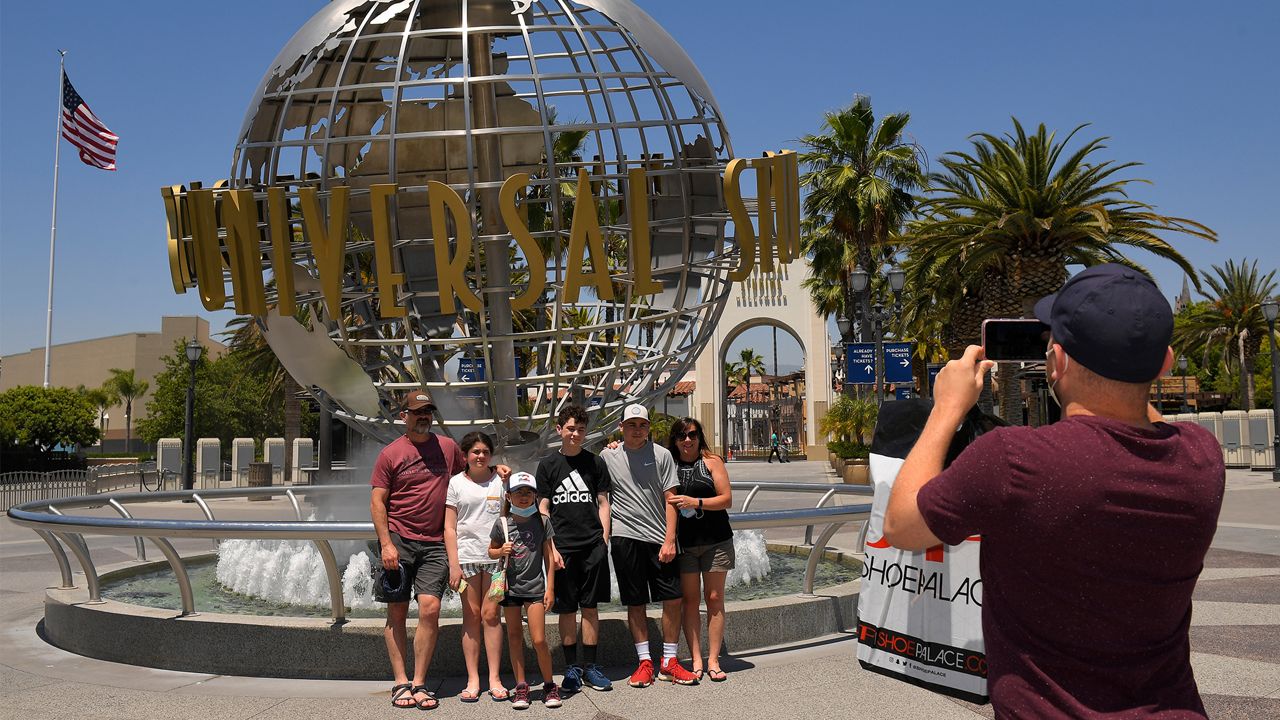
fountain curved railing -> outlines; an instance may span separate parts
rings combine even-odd
[[[179,586],[183,617],[197,612],[186,562],[168,540],[172,538],[302,540],[314,543],[324,564],[334,622],[344,622],[346,615],[340,569],[330,541],[375,539],[372,522],[318,521],[304,519],[298,498],[344,492],[368,486],[321,485],[302,488],[283,487],[235,488],[198,491],[167,491],[87,496],[35,501],[10,508],[7,514],[11,520],[36,532],[49,545],[60,572],[63,589],[75,588],[70,562],[63,545],[71,551],[84,571],[90,603],[101,602],[99,578],[83,535],[135,536],[138,561],[146,560],[144,538],[154,543],[168,561]],[[827,506],[834,496],[869,496],[871,487],[778,482],[758,483],[733,482],[733,490],[748,491],[740,510],[729,514],[734,529],[764,529],[805,526],[808,545],[815,526],[824,525],[809,553],[801,595],[812,595],[817,566],[833,534],[849,522],[866,521],[872,504]],[[263,496],[283,495],[291,502],[296,521],[218,521],[206,500]],[[205,516],[204,521],[133,518],[126,505],[180,500],[194,502]],[[814,507],[750,512],[750,504],[763,491],[820,494],[821,498]],[[70,515],[63,511],[104,506],[112,508],[120,517]]]

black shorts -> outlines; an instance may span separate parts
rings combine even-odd
[[[618,582],[621,605],[634,606],[682,598],[679,569],[676,561],[664,563],[658,561],[661,545],[623,537],[614,537],[611,544],[611,553]]]
[[[507,594],[499,603],[501,607],[523,607],[526,605],[536,603],[542,603],[544,599],[543,595],[535,596],[520,596]]]
[[[443,542],[432,542],[403,538],[394,532],[390,532],[390,539],[399,552],[402,563],[408,564],[415,596],[428,595],[441,598],[448,581],[448,562],[447,553]],[[375,590],[381,587],[381,573],[383,569],[379,567],[379,573],[375,579]],[[379,557],[376,542],[371,543],[375,557]]]
[[[607,546],[602,542],[587,547],[559,550],[565,567],[555,572],[555,600],[552,610],[557,613],[574,613],[580,608],[596,608],[598,604],[608,602],[610,593]]]

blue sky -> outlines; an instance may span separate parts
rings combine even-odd
[[[1265,2],[1214,4],[1199,2],[922,2],[909,4],[812,0],[802,3],[655,0],[641,3],[684,46],[716,93],[738,156],[796,144],[794,139],[819,129],[823,113],[849,103],[855,93],[870,95],[877,113],[911,112],[910,132],[932,159],[966,147],[970,133],[1008,131],[1011,115],[1032,126],[1041,122],[1064,133],[1080,123],[1092,123],[1085,136],[1110,136],[1105,158],[1144,163],[1129,175],[1153,181],[1133,193],[1162,212],[1202,221],[1221,235],[1217,244],[1176,236],[1169,238],[1201,268],[1231,258],[1256,258],[1267,271],[1280,265],[1280,239],[1269,208],[1280,183],[1280,146],[1275,137],[1280,106],[1280,53],[1272,35],[1280,23],[1280,4]],[[204,312],[193,294],[175,295],[168,279],[160,185],[224,178],[246,106],[267,65],[297,28],[325,3],[318,0],[288,0],[178,3],[141,0],[118,4],[5,2],[0,7],[0,354],[43,346],[59,47],[68,49],[68,74],[94,111],[121,137],[118,173],[106,173],[81,164],[68,144],[63,144],[53,334],[54,343],[125,332],[158,330],[160,314],[202,314],[219,330],[232,314]],[[1171,262],[1149,263],[1166,294],[1176,294],[1183,276]]]

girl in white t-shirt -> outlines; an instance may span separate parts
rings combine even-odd
[[[499,675],[502,646],[501,614],[498,600],[487,598],[491,577],[498,562],[489,557],[490,532],[499,518],[504,486],[492,465],[493,441],[486,433],[473,432],[464,436],[459,444],[466,458],[466,470],[450,478],[445,507],[444,538],[448,556],[451,587],[460,591],[463,614],[462,648],[468,675],[467,685],[461,695],[462,702],[476,702],[480,694],[478,667],[482,625],[489,675],[489,694],[495,700],[507,700],[509,695]]]

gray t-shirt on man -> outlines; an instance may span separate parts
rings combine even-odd
[[[661,545],[665,541],[666,527],[666,507],[664,491],[678,487],[679,483],[673,458],[668,450],[649,441],[639,450],[632,451],[621,445],[614,449],[606,449],[600,454],[607,464],[612,480],[610,499],[611,537],[623,537]]]

